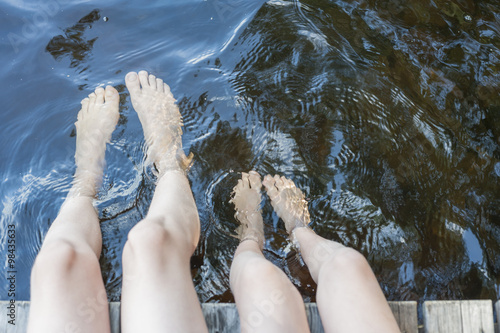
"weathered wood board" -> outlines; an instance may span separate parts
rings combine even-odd
[[[500,333],[500,300],[495,303],[496,319],[496,333]]]
[[[492,302],[487,300],[479,301],[428,301],[423,304],[424,326],[424,331],[431,333],[471,333],[475,332],[494,333],[493,306]],[[240,332],[240,321],[235,304],[226,304],[206,303],[201,305],[210,333],[227,333]],[[402,332],[409,333],[418,333],[417,302],[388,302]],[[11,333],[26,333],[30,302],[18,301],[16,305],[16,325],[10,325],[5,311],[0,317],[0,332]],[[317,307],[315,303],[309,303],[305,305],[311,333],[324,333]],[[120,333],[120,302],[111,302],[109,306],[111,329],[111,333]],[[498,323],[500,314],[500,301],[495,304]],[[7,310],[8,302],[0,300],[0,308]]]
[[[402,333],[418,333],[418,324],[417,301],[409,301],[407,302],[389,302],[389,305],[394,315],[397,322]]]
[[[480,300],[476,301],[430,301],[424,302],[423,307],[424,329],[426,333],[490,333],[494,333],[493,309],[491,300]]]

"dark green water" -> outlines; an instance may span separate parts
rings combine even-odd
[[[362,252],[369,260],[387,297],[392,300],[499,298],[500,294],[500,29],[500,3],[496,1],[437,0],[433,1],[225,1],[221,0],[126,3],[116,1],[56,2],[46,1],[0,2],[1,53],[0,173],[1,187],[0,253],[6,270],[7,224],[16,224],[18,299],[29,299],[29,271],[44,237],[68,191],[74,169],[74,128],[80,100],[100,84],[112,84],[121,91],[121,118],[107,153],[107,170],[97,204],[102,222],[104,243],[101,265],[110,300],[119,300],[121,289],[121,254],[128,230],[145,216],[154,191],[154,178],[144,168],[143,133],[123,83],[127,71],[146,69],[170,84],[185,120],[184,148],[196,156],[189,176],[202,223],[202,239],[192,261],[193,278],[201,301],[233,301],[229,286],[229,269],[237,241],[233,236],[237,226],[229,199],[240,172],[254,169],[263,174],[278,173],[292,178],[308,197],[313,229],[321,236],[341,242]],[[267,241],[264,254],[288,274],[307,300],[313,300],[316,287],[288,242],[282,222],[273,213],[268,201],[263,208]],[[0,299],[7,299],[7,281],[0,283]]]

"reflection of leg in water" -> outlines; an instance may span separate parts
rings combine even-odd
[[[298,290],[293,286],[284,273],[270,262],[266,260],[261,252],[264,240],[263,225],[262,217],[259,209],[261,198],[261,183],[260,176],[254,171],[249,174],[243,173],[242,178],[234,189],[234,196],[232,200],[235,206],[237,219],[241,224],[239,231],[241,242],[236,251],[231,268],[230,278],[231,286],[239,312],[242,332],[309,332],[303,301]]]
[[[283,177],[272,177],[268,174],[263,183],[270,197],[274,208],[279,216],[284,220],[287,230],[297,243],[301,254],[310,271],[311,275],[318,285],[316,298],[322,321],[326,332],[399,332],[399,329],[377,281],[366,259],[359,252],[335,242],[327,240],[317,235],[310,229],[305,227],[309,221],[309,213],[302,193],[293,182]]]
[[[182,151],[180,114],[169,88],[162,80],[143,72],[126,74],[126,83],[131,95],[132,103],[139,116],[148,146],[148,161],[155,164],[159,174],[156,190],[147,216],[130,231],[123,253],[123,274],[121,326],[123,332],[206,332],[207,328],[193,284],[190,268],[190,258],[199,241],[200,227],[198,213],[185,171],[187,160]]]
[[[82,108],[78,115],[76,152],[75,157],[77,167],[73,185],[56,219],[50,227],[39,254],[34,264],[31,279],[31,305],[28,332],[109,332],[110,328],[108,310],[108,304],[98,260],[101,250],[101,234],[99,222],[93,203],[97,187],[102,177],[106,144],[109,140],[118,120],[118,109],[119,95],[115,89],[109,86],[105,89],[99,88],[82,101]]]

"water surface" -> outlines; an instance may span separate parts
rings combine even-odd
[[[191,261],[194,282],[201,301],[224,302],[234,300],[229,289],[229,267],[238,241],[233,237],[237,226],[229,199],[240,172],[255,169],[261,174],[278,173],[291,178],[305,193],[309,204],[313,229],[320,235],[355,248],[367,256],[388,299],[399,300],[500,298],[500,198],[499,193],[500,159],[500,4],[495,1],[440,0],[432,1],[225,1],[221,0],[126,3],[111,0],[105,3],[94,1],[65,2],[5,1],[0,4],[2,108],[0,115],[1,204],[0,253],[6,253],[6,224],[16,224],[17,236],[18,299],[29,299],[29,272],[44,237],[68,191],[74,170],[75,123],[80,101],[98,85],[112,84],[121,92],[121,117],[107,152],[107,167],[97,203],[103,234],[102,272],[110,300],[120,300],[122,272],[121,255],[127,232],[146,214],[154,189],[155,177],[144,168],[144,141],[141,127],[123,83],[127,71],[145,69],[169,83],[184,117],[184,147],[195,154],[195,162],[189,174],[202,225],[201,241]],[[265,255],[288,274],[307,301],[313,300],[316,287],[286,236],[283,225],[266,201],[263,206],[266,238]],[[1,282],[0,299],[6,298],[7,283]]]

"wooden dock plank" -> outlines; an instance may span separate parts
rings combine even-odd
[[[463,332],[494,333],[494,329],[493,306],[491,300],[483,300],[479,301],[460,301],[461,308],[462,320]]]
[[[29,315],[30,303],[27,301],[19,301],[21,302],[17,302],[18,308],[18,315],[17,320],[18,318],[17,331],[15,331],[20,333],[20,332],[24,333],[27,332],[28,319]]]
[[[211,333],[227,333],[240,332],[240,323],[239,318],[235,304],[204,303],[201,307]],[[18,301],[16,304],[16,326],[9,325],[7,321],[8,317],[4,315],[0,317],[0,332],[13,333],[26,333],[30,302]],[[391,302],[391,308],[396,309],[395,316],[399,321],[398,322],[402,328],[402,332],[416,332],[412,323],[416,323],[416,302]],[[324,333],[324,331],[318,311],[317,307],[315,303],[307,303],[305,306],[310,329],[312,333]],[[120,333],[120,302],[110,302],[109,306],[111,330],[112,333]],[[6,308],[9,302],[0,301],[0,308]],[[411,316],[414,318],[405,318],[405,316]]]
[[[0,331],[8,333],[24,333],[27,331],[27,327],[29,311],[29,302],[23,301],[18,301],[15,303],[16,309],[16,314],[15,325],[12,325],[7,322],[11,319],[5,313],[1,316],[0,323]],[[5,309],[9,304],[8,302],[1,302],[1,308]]]
[[[210,333],[223,333],[240,332],[240,322],[236,306],[232,304],[204,303],[202,306],[202,311],[205,317],[206,322]]]
[[[418,325],[417,302],[415,301],[409,301],[405,302],[389,302],[389,305],[392,311],[400,329],[401,333],[418,333]]]
[[[120,319],[121,321],[120,310],[120,302],[110,302],[109,305],[110,322],[111,328],[111,333],[119,333],[121,332]]]
[[[7,332],[8,324],[8,320],[7,313],[6,305],[7,307],[8,303],[7,301],[0,301],[0,306],[2,310],[0,313],[0,332]]]
[[[305,305],[306,309],[306,313],[310,329],[311,332],[320,333],[324,333],[324,331],[320,317],[316,303],[308,303],[306,304]]]
[[[479,301],[426,301],[423,306],[424,328],[426,333],[476,333],[494,333],[492,305],[490,300],[481,300]]]
[[[432,333],[436,332],[441,333],[451,332],[456,333],[482,332],[487,333],[493,333],[495,325],[493,323],[493,305],[491,301],[428,301],[423,304],[424,326],[424,331]],[[239,318],[235,304],[226,304],[204,303],[202,308],[210,333],[227,333],[240,332],[239,325]],[[417,302],[388,302],[403,333],[418,333]],[[5,314],[0,316],[0,332],[11,333],[26,333],[30,302],[18,301],[16,305],[16,326],[9,325]],[[324,333],[317,307],[315,303],[309,303],[305,305],[311,333]],[[120,333],[120,302],[111,302],[109,306],[110,311],[111,333]],[[497,315],[497,322],[500,322],[500,301],[495,304]],[[6,309],[8,302],[0,300],[0,308]]]
[[[426,333],[462,333],[460,302],[450,301],[425,301],[423,307],[424,329]]]
[[[500,333],[500,300],[495,303],[496,317],[496,333]]]

